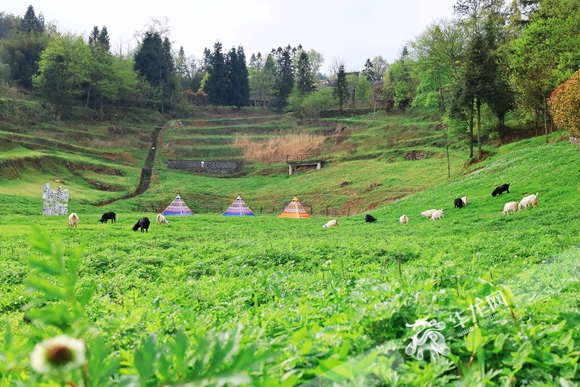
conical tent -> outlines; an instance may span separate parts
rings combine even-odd
[[[192,212],[178,194],[170,205],[166,209],[161,215],[168,216],[190,216],[194,215]]]
[[[299,201],[297,197],[294,198],[286,207],[279,216],[279,218],[310,218],[310,215]]]
[[[255,216],[255,215],[241,197],[242,196],[238,196],[237,198],[223,214],[223,216]]]

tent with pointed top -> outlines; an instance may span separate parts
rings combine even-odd
[[[193,213],[181,198],[178,193],[173,201],[166,209],[161,215],[168,216],[190,216],[194,215]]]
[[[238,196],[234,202],[230,206],[223,214],[223,216],[256,216],[240,196]]]
[[[296,196],[286,207],[279,216],[279,218],[310,218],[311,216],[306,210],[300,202]]]

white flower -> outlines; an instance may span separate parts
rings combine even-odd
[[[65,335],[55,337],[45,340],[36,345],[30,356],[30,363],[32,368],[39,373],[45,374],[48,373],[57,373],[62,374],[67,372],[72,368],[84,365],[86,363],[85,356],[85,345],[83,341],[69,337]]]

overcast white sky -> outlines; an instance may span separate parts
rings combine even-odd
[[[42,11],[46,21],[56,21],[59,29],[86,36],[94,26],[107,26],[114,51],[118,51],[119,41],[130,41],[132,47],[137,46],[132,34],[144,28],[151,18],[161,19],[167,16],[175,51],[182,45],[187,56],[194,54],[199,60],[205,47],[213,49],[213,44],[219,40],[226,51],[233,46],[243,45],[248,60],[252,53],[265,53],[280,46],[301,44],[306,50],[313,49],[322,53],[325,60],[320,72],[326,73],[333,58],[339,57],[345,61],[347,70],[361,70],[366,59],[381,55],[389,62],[396,60],[404,42],[412,39],[422,32],[431,21],[451,17],[456,0],[240,0],[188,1],[163,0],[159,1],[103,0],[94,2],[73,0],[10,0],[1,2],[0,11],[23,16],[28,6],[32,4],[37,15]]]

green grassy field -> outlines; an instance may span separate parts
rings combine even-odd
[[[21,205],[28,210],[0,216],[0,331],[9,332],[0,342],[0,385],[58,385],[58,377],[41,376],[30,369],[27,355],[40,340],[63,333],[85,340],[89,356],[87,369],[68,372],[62,379],[80,385],[218,385],[295,386],[299,385],[470,386],[574,386],[580,381],[579,284],[580,213],[576,210],[580,186],[578,170],[580,148],[563,141],[557,132],[546,146],[540,137],[499,147],[483,162],[463,170],[461,149],[452,150],[452,178],[447,180],[445,159],[439,154],[417,161],[388,157],[388,148],[377,159],[342,161],[340,155],[322,170],[289,176],[282,174],[263,176],[253,172],[242,178],[224,179],[163,170],[163,157],[157,159],[152,187],[141,196],[100,208],[83,205],[78,229],[69,229],[66,218],[29,215],[39,203],[21,202],[20,196],[0,195],[6,206]],[[322,208],[332,200],[342,209],[362,197],[359,212],[373,206],[377,223],[365,224],[363,214],[339,218],[338,229],[320,228],[330,217],[321,216],[306,220],[280,219],[273,215],[228,219],[217,214],[199,214],[186,218],[170,218],[171,226],[150,225],[149,233],[133,232],[130,228],[143,214],[154,220],[155,212],[142,212],[146,206],[168,204],[178,190],[195,211],[205,202],[226,208],[239,193],[254,210],[265,202],[279,209],[297,193],[302,201]],[[405,352],[416,332],[406,325],[425,318],[447,323],[440,331],[450,352],[435,359],[427,350],[424,359]],[[476,326],[469,309],[499,290],[505,298],[492,321],[476,313],[480,327],[465,335],[462,330]],[[539,206],[506,216],[500,213],[505,203],[539,191]],[[421,218],[420,212],[431,208],[444,209],[445,219],[434,221]],[[117,211],[118,223],[105,225],[97,222],[104,209]],[[62,262],[57,250],[47,247],[50,239],[59,239],[67,251]],[[510,183],[510,193],[492,197],[490,192],[502,183]],[[462,209],[453,208],[453,199],[468,195],[469,205]],[[454,327],[454,313],[463,313],[465,327]],[[378,181],[384,185],[364,193],[368,183]],[[338,183],[348,178],[353,184],[338,189]],[[405,226],[397,220],[404,213],[410,218]],[[36,235],[31,226],[39,227],[47,236]],[[434,153],[439,148],[424,145]]]

